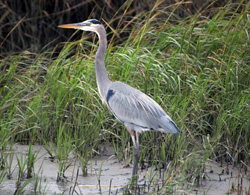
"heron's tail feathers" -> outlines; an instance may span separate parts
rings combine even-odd
[[[178,134],[180,131],[176,125],[168,115],[164,115],[166,116],[162,116],[159,120],[160,128],[161,131],[168,132],[174,134]]]

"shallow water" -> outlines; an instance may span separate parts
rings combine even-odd
[[[83,176],[80,167],[79,172],[77,180],[77,184],[75,189],[78,193],[87,194],[98,194],[100,190],[98,183],[98,175],[100,175],[100,180],[101,192],[104,194],[108,193],[110,189],[110,181],[111,183],[111,192],[119,192],[128,182],[131,176],[132,170],[131,166],[125,168],[125,162],[118,162],[114,151],[112,147],[105,146],[106,149],[104,154],[95,157],[89,161],[87,169],[88,169],[88,176]],[[33,152],[37,154],[37,159],[35,163],[35,175],[39,175],[39,179],[41,183],[40,187],[45,194],[59,194],[65,192],[68,194],[70,190],[70,187],[75,185],[76,181],[77,170],[80,166],[79,162],[75,160],[73,156],[70,157],[71,164],[65,173],[66,182],[57,182],[57,176],[59,165],[57,161],[51,159],[48,153],[44,147],[39,145],[33,145]],[[16,187],[16,183],[18,175],[18,164],[16,156],[14,155],[12,166],[13,172],[12,179],[7,179],[1,184],[0,189],[0,195],[5,194],[14,194]],[[14,152],[20,160],[21,155],[26,159],[28,155],[29,145],[23,145],[15,144],[13,148]],[[34,194],[34,182],[28,184],[25,188],[25,194]],[[43,170],[39,173],[40,166]],[[26,180],[21,183],[23,184]]]
[[[102,194],[114,194],[122,194],[124,188],[128,183],[130,179],[132,171],[132,165],[127,166],[125,162],[118,162],[112,147],[105,146],[105,151],[102,155],[94,157],[88,164],[87,168],[88,172],[88,176],[83,176],[80,168],[79,174],[77,179],[77,170],[80,165],[78,161],[72,156],[70,156],[70,162],[71,164],[65,172],[66,182],[57,182],[57,174],[59,167],[57,160],[51,160],[50,156],[43,146],[38,145],[34,145],[33,150],[37,155],[37,159],[35,163],[35,175],[38,175],[38,181],[42,183],[39,183],[37,190],[40,186],[40,192],[47,194],[59,194],[63,193],[67,194],[74,189],[76,191],[80,194],[100,194],[100,190]],[[228,192],[232,192],[229,194],[237,194],[236,189],[233,193],[232,187],[233,185],[237,189],[238,184],[242,185],[242,193],[249,189],[250,184],[249,181],[250,176],[249,171],[245,173],[237,168],[232,168],[231,166],[225,167],[220,167],[215,161],[207,164],[203,177],[206,179],[202,179],[199,187],[194,187],[187,189],[186,187],[177,186],[175,190],[175,194],[179,194],[183,193],[190,194],[205,194],[203,193],[214,195],[226,194]],[[18,176],[18,168],[16,155],[14,155],[12,167],[13,175],[12,179],[5,178],[0,187],[0,195],[14,194],[16,187],[16,183]],[[13,147],[13,152],[18,155],[19,160],[22,156],[27,158],[29,146],[16,144]],[[140,172],[139,180],[139,184],[143,185],[152,172],[152,168]],[[24,194],[35,194],[34,189],[34,183],[35,179],[24,188]],[[99,187],[98,178],[100,178],[100,185]],[[39,172],[40,167],[42,171]],[[26,181],[25,179],[22,184]]]

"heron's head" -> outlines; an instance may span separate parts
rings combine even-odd
[[[103,26],[98,20],[94,19],[90,19],[83,22],[70,24],[59,25],[58,27],[63,28],[78,29],[86,31],[97,32],[100,27],[104,27]]]

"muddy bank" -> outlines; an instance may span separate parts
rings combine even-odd
[[[35,190],[41,194],[59,194],[63,193],[68,194],[74,190],[75,191],[80,194],[121,194],[124,192],[124,188],[128,183],[130,179],[132,170],[132,165],[128,165],[125,161],[119,163],[112,147],[105,146],[105,151],[102,155],[94,157],[88,164],[87,169],[88,175],[83,177],[79,162],[72,155],[67,163],[69,167],[66,170],[64,175],[65,182],[57,182],[57,176],[59,168],[59,163],[56,159],[52,159],[44,147],[35,145],[32,151],[36,154],[35,169],[35,176],[29,180],[25,179],[21,182],[21,186],[27,183],[23,190],[25,194],[35,194]],[[200,185],[197,187],[187,188],[185,184],[176,186],[173,191],[175,195],[183,193],[190,194],[206,194],[217,195],[229,193],[230,194],[237,194],[237,189],[241,188],[242,194],[246,193],[250,186],[249,179],[249,172],[244,172],[238,168],[232,168],[231,166],[223,167],[212,161],[206,165],[206,169],[201,177]],[[12,169],[12,178],[10,179],[5,178],[0,187],[0,195],[10,194],[14,194],[17,188],[18,169],[18,163],[17,159],[23,159],[23,163],[28,156],[29,146],[15,144],[12,149],[13,156]],[[162,186],[158,173],[153,171],[153,168],[149,168],[140,172],[139,183],[142,188],[148,188],[145,191],[151,187],[147,186],[152,175],[154,175],[154,183],[151,184],[155,187],[157,182],[159,182],[159,187]],[[79,168],[78,177],[77,174],[78,167]]]

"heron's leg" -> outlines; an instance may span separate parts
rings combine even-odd
[[[137,143],[136,143],[138,147],[138,150],[140,149],[139,135],[139,132],[136,132],[136,139]],[[138,152],[139,152],[140,151],[138,151]]]
[[[139,133],[137,131],[136,134],[136,142],[134,147],[135,149],[134,155],[136,159],[137,157],[137,165],[139,161],[140,151],[139,137]]]
[[[139,139],[137,132],[136,131],[137,136],[136,138],[137,140],[135,140],[135,131],[134,131],[127,127],[127,129],[129,132],[131,136],[134,148],[134,161],[132,173],[132,177],[135,177],[133,176],[137,175],[138,166],[139,158],[139,144],[138,139]]]
[[[139,134],[140,133],[136,132],[136,143],[135,141],[135,137],[133,142],[134,146],[134,163],[135,171],[135,173],[133,168],[133,174],[131,175],[134,175],[132,176],[137,175],[138,166],[140,154],[140,149],[139,138]]]
[[[137,175],[138,166],[139,158],[139,146],[136,142],[135,140],[135,136],[133,134],[132,138],[134,147],[134,162],[132,176],[133,178],[136,174]]]

